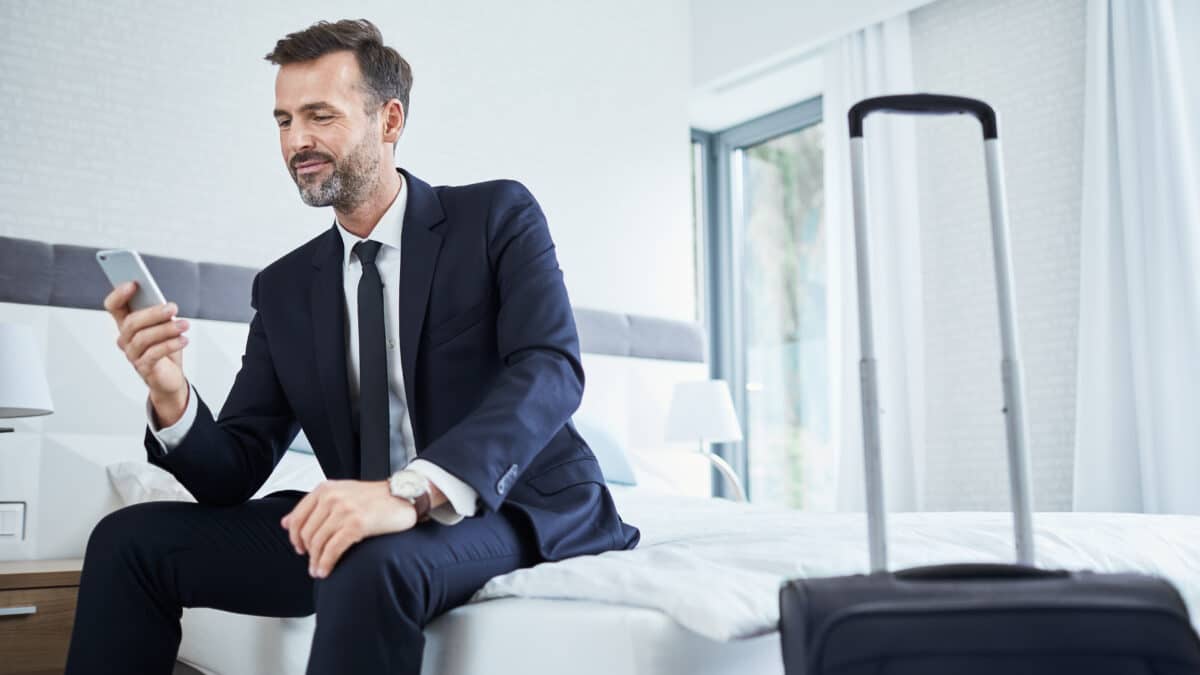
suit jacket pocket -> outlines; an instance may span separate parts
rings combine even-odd
[[[490,306],[489,298],[485,298],[471,307],[443,321],[428,330],[427,335],[427,343],[429,347],[433,347],[452,339],[481,321],[488,315]]]
[[[547,496],[578,484],[590,482],[604,484],[604,479],[597,460],[589,457],[570,460],[551,468],[527,480],[528,484],[540,493]]]

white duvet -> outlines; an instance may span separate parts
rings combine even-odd
[[[864,514],[820,514],[734,503],[726,500],[652,494],[636,488],[616,488],[612,491],[622,518],[642,531],[638,548],[541,564],[492,579],[472,597],[472,602],[507,596],[591,600],[658,609],[696,633],[721,641],[748,638],[777,630],[779,586],[787,577],[844,575],[867,571],[865,520]],[[1200,516],[1074,513],[1037,513],[1035,519],[1037,561],[1040,567],[1108,571],[1136,571],[1161,575],[1175,583],[1188,605],[1195,623],[1200,604]],[[893,569],[949,562],[1008,561],[1013,559],[1011,515],[1004,513],[909,513],[889,515],[889,557]]]

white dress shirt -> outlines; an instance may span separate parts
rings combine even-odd
[[[407,201],[407,185],[401,173],[401,187],[388,210],[366,238],[381,243],[375,262],[382,279],[386,300],[384,304],[385,334],[388,374],[390,456],[393,472],[399,467],[415,471],[425,476],[445,494],[447,502],[429,512],[431,517],[444,525],[452,525],[476,513],[478,494],[472,487],[432,462],[416,457],[410,417],[405,404],[404,385],[399,346],[399,295],[402,227]],[[357,420],[360,383],[358,329],[357,290],[363,267],[353,252],[354,245],[363,239],[351,233],[335,220],[343,245],[343,287],[346,310],[347,369],[352,418]],[[189,399],[183,415],[175,424],[161,429],[156,428],[152,405],[147,398],[147,413],[150,429],[166,452],[178,446],[193,424],[197,409],[195,391],[189,384]]]

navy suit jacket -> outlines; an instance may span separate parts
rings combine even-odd
[[[517,181],[503,181],[435,188],[404,171],[409,192],[401,239],[401,280],[398,292],[401,364],[417,454],[473,486],[484,509],[511,509],[530,523],[543,558],[550,560],[636,546],[640,531],[620,520],[595,456],[569,419],[580,403],[584,382],[577,330],[545,217],[529,191]],[[164,454],[147,426],[145,441],[149,461],[173,473],[201,504],[236,505],[246,501],[260,488],[302,428],[328,479],[358,479],[359,453],[348,394],[342,273],[343,245],[335,226],[262,269],[253,280],[251,302],[254,310],[241,368],[217,419],[200,398],[196,419],[181,444]]]

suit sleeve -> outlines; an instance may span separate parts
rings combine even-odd
[[[513,181],[502,181],[494,198],[487,229],[489,261],[499,294],[497,322],[497,346],[505,367],[481,403],[467,416],[424,449],[420,455],[473,486],[485,508],[498,509],[518,476],[561,428],[580,404],[584,387],[584,374],[580,359],[578,335],[563,278],[544,215],[528,189]],[[499,480],[512,470],[512,480]]]
[[[146,427],[144,443],[149,462],[172,473],[200,503],[223,506],[235,505],[245,502],[262,486],[299,431],[299,426],[278,381],[268,346],[268,341],[258,307],[259,274],[255,276],[252,288],[251,303],[256,312],[251,322],[242,364],[217,420],[194,387],[196,403],[195,417],[182,440],[166,452],[150,427]]]
[[[159,428],[152,403],[148,395],[146,402],[146,412],[149,428],[161,446],[163,453],[168,452],[180,443],[190,429],[196,415],[197,407],[196,399],[197,395],[193,386],[189,382],[188,391],[188,400],[184,411],[180,419],[170,426]]]

